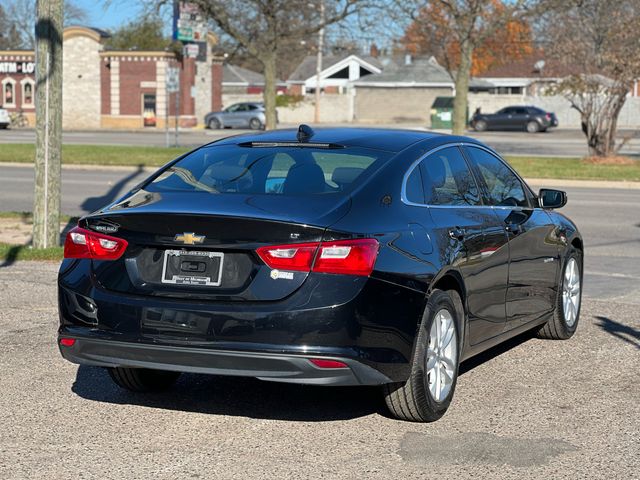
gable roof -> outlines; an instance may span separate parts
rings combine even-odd
[[[361,64],[363,63],[368,64],[378,70],[382,70],[382,66],[376,58],[371,56],[361,56],[347,53],[342,55],[327,55],[323,56],[323,72],[330,69],[352,57]],[[287,81],[294,83],[302,83],[316,75],[317,58],[314,54],[305,57],[301,63],[296,68],[289,77]]]
[[[238,86],[263,86],[265,82],[263,74],[235,65],[228,64],[224,63],[222,69],[223,78],[221,84],[229,86],[233,85]],[[276,84],[280,86],[285,84],[280,79],[276,79]]]
[[[257,72],[238,66],[227,64],[225,63],[222,68],[222,84],[264,85],[264,76]]]
[[[577,68],[573,65],[568,65],[555,60],[544,59],[544,55],[538,55],[530,56],[516,61],[512,61],[504,65],[498,66],[490,69],[477,76],[479,78],[525,78],[529,79],[552,78],[564,77],[573,74],[578,73]]]
[[[386,69],[383,73],[368,76],[355,82],[355,86],[377,86],[381,87],[394,86],[401,86],[405,87],[418,86],[453,86],[453,80],[445,68],[441,66],[431,59],[418,59],[409,64],[400,65],[394,68]]]

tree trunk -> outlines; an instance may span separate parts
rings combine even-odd
[[[461,55],[459,67],[456,73],[455,82],[455,94],[453,116],[453,129],[452,133],[455,135],[460,135],[464,134],[467,124],[467,103],[471,69],[472,64],[473,46],[469,40],[464,40],[461,45]]]
[[[265,83],[263,95],[266,119],[266,130],[275,129],[277,126],[276,117],[276,84],[277,80],[276,75],[276,55],[270,54],[262,57],[262,63],[263,61]]]
[[[60,233],[61,152],[62,125],[62,40],[63,18],[63,0],[37,0],[36,46],[36,137],[35,182],[33,217],[33,248],[45,248],[59,245]]]

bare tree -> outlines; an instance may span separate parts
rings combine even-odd
[[[453,134],[462,134],[466,128],[467,116],[467,101],[474,51],[485,42],[500,29],[523,13],[526,6],[530,3],[526,0],[503,1],[497,0],[421,0],[413,3],[413,8],[409,9],[410,14],[415,22],[422,22],[421,32],[432,44],[433,54],[445,59],[445,66],[454,80],[455,92],[453,119]],[[405,12],[409,3],[404,0],[398,0]]]
[[[15,28],[20,39],[18,48],[33,49],[35,44],[35,40],[33,23],[34,13],[36,10],[36,0],[8,0],[6,8],[6,13],[9,24]],[[66,25],[85,22],[88,18],[85,10],[71,1],[67,1],[64,6],[64,24]]]
[[[616,154],[627,140],[616,143],[617,121],[633,83],[640,77],[640,57],[637,52],[640,41],[640,0],[617,0],[613,2],[602,0],[543,0],[540,5],[543,9],[542,24],[549,41],[545,49],[548,56],[555,59],[570,69],[572,73],[552,88],[549,93],[564,95],[580,114],[582,129],[587,139],[590,154],[594,156],[607,156]],[[563,28],[544,28],[553,25]]]
[[[265,78],[264,99],[266,114],[266,127],[270,129],[276,127],[276,88],[278,59],[287,54],[286,45],[306,40],[326,26],[337,23],[359,11],[366,4],[366,0],[324,0],[325,12],[323,19],[320,10],[321,0],[296,1],[280,0],[237,0],[232,2],[224,0],[194,0],[204,14],[214,22],[220,30],[237,42],[248,54],[260,63]]]

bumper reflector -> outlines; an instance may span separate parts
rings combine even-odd
[[[74,345],[76,340],[72,338],[61,338],[60,341],[60,345],[68,347],[70,347]]]
[[[310,359],[310,362],[317,367],[327,369],[348,368],[348,365],[342,362],[334,360],[322,359]]]

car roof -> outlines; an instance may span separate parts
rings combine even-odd
[[[314,128],[314,135],[309,139],[309,143],[330,143],[342,145],[348,147],[358,147],[369,148],[394,152],[398,152],[420,141],[441,139],[450,141],[473,140],[462,137],[456,137],[428,131],[374,128],[350,127],[337,127],[335,128]],[[297,129],[280,129],[259,133],[252,133],[230,137],[214,142],[208,145],[234,145],[253,142],[281,142],[286,143],[297,142]],[[433,142],[437,144],[446,142]]]

